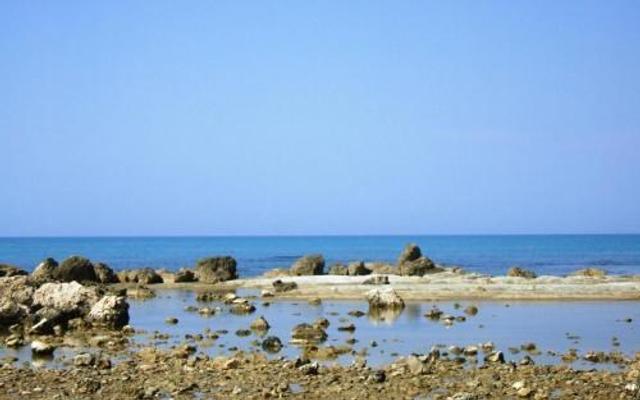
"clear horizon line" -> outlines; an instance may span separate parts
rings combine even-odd
[[[266,238],[281,237],[285,238],[290,237],[418,237],[439,236],[443,237],[448,236],[600,236],[609,236],[640,235],[640,232],[587,232],[573,233],[569,232],[555,233],[546,233],[535,232],[531,233],[403,233],[399,234],[369,233],[365,234],[355,233],[333,234],[171,234],[167,235],[143,234],[103,235],[0,235],[0,239],[23,239],[88,238]]]

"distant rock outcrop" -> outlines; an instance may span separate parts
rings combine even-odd
[[[223,256],[221,257],[210,257],[199,260],[196,266],[195,275],[198,281],[205,283],[216,283],[230,280],[237,279],[238,275],[236,270],[237,264],[235,258],[228,256]]]
[[[296,276],[307,275],[320,275],[324,273],[325,261],[323,256],[318,254],[311,255],[306,255],[298,259],[292,266],[290,270],[292,275],[298,275]]]

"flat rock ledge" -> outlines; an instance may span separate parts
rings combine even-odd
[[[231,290],[245,288],[272,290],[274,280],[279,279],[283,282],[294,282],[298,286],[293,290],[279,293],[277,297],[306,299],[319,297],[325,299],[365,299],[368,291],[375,287],[391,287],[405,300],[425,301],[439,299],[534,300],[640,300],[640,275],[630,276],[609,275],[600,277],[580,276],[541,276],[534,278],[495,276],[461,272],[451,269],[442,272],[423,276],[402,276],[391,274],[379,275],[388,277],[389,285],[371,285],[363,283],[378,275],[356,276],[336,275],[284,276],[279,278],[267,277],[244,278],[217,284],[216,288],[222,290]],[[177,283],[156,285],[156,289],[169,288],[180,288],[196,290],[209,289],[213,286],[200,283],[176,284]]]

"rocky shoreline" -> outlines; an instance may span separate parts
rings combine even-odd
[[[258,332],[260,351],[239,352],[229,357],[211,357],[199,350],[199,343],[217,339],[218,333],[210,331],[187,337],[183,343],[168,350],[136,344],[136,326],[129,326],[129,300],[151,299],[166,289],[185,289],[194,291],[201,306],[185,308],[204,317],[226,313],[245,316],[255,312],[258,300],[266,307],[271,302],[289,299],[305,299],[314,305],[330,299],[356,299],[368,304],[368,318],[394,320],[410,302],[439,299],[616,300],[640,300],[640,276],[608,276],[603,270],[588,268],[566,277],[536,276],[534,272],[515,267],[502,277],[486,276],[436,264],[423,254],[415,244],[406,246],[396,264],[355,262],[331,266],[326,275],[324,257],[315,254],[299,258],[290,268],[271,271],[261,277],[239,279],[235,260],[229,256],[202,258],[193,269],[185,268],[175,272],[148,268],[115,272],[109,266],[74,255],[60,263],[47,258],[29,274],[15,266],[0,265],[0,335],[4,348],[30,348],[33,362],[20,366],[13,357],[0,358],[0,398],[272,398],[369,397],[453,399],[518,398],[622,398],[637,399],[640,374],[640,357],[629,357],[616,353],[593,352],[582,356],[590,362],[613,362],[619,371],[577,371],[566,365],[535,365],[528,355],[517,362],[506,361],[504,354],[488,344],[465,347],[434,348],[425,354],[400,354],[396,361],[376,370],[366,366],[366,355],[354,351],[354,337],[344,345],[326,345],[328,320],[322,318],[294,326],[290,339],[269,335],[270,322],[258,316],[247,329],[235,332],[239,337]],[[445,325],[464,322],[465,316],[451,316],[434,307],[424,316]],[[265,354],[278,354],[285,341],[304,349],[297,359],[267,358]],[[61,349],[78,349],[62,361],[61,368],[40,368],[41,361],[52,360]],[[346,352],[357,357],[353,365],[331,365],[315,361],[331,359]],[[243,289],[258,289],[260,297],[237,295]],[[337,330],[354,333],[355,327],[346,320]],[[468,316],[476,315],[478,308],[470,304],[463,312]],[[168,326],[180,322],[175,316],[165,316]],[[352,318],[364,315],[363,311],[353,311]],[[162,340],[164,333],[155,331],[154,336]],[[566,354],[567,362],[579,355]]]

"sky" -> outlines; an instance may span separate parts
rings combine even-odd
[[[405,234],[640,233],[640,1],[179,1],[7,1],[0,1],[0,236]]]

